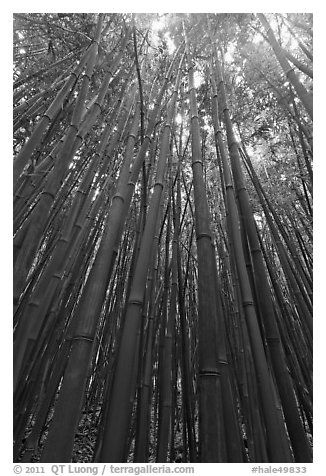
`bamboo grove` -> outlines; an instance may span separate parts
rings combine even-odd
[[[312,14],[26,14],[14,14],[14,460],[26,462],[312,462]]]

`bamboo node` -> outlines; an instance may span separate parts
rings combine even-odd
[[[85,340],[91,342],[95,341],[93,340],[95,339],[88,336],[80,335],[76,335],[78,336],[74,336],[70,339],[73,341],[74,340]]]
[[[157,180],[154,184],[153,188],[158,185],[162,187],[163,189],[164,187],[164,185],[163,181],[161,181]]]
[[[54,201],[55,195],[53,193],[46,190],[41,193],[44,195],[49,195]]]
[[[246,300],[242,302],[243,307],[253,306],[252,305],[254,304],[252,300]]]
[[[43,118],[47,118],[50,122],[52,119],[47,113],[44,113],[43,116]]]
[[[70,126],[71,128],[75,129],[76,135],[78,135],[78,131],[79,133],[77,125],[73,123],[71,123]]]
[[[143,304],[143,300],[139,298],[132,298],[128,300],[128,304],[132,304],[141,305]]]
[[[83,77],[85,77],[90,81],[91,80],[91,76],[87,73],[85,72],[83,75]]]
[[[261,250],[258,246],[257,248],[252,248],[251,251],[253,253],[261,252]]]
[[[220,365],[228,365],[228,361],[224,359],[220,359],[219,362]]]
[[[68,241],[68,238],[61,236],[63,237],[60,237],[58,241],[61,242],[68,243],[69,239]]]
[[[276,344],[280,343],[280,341],[279,337],[266,337],[266,340],[268,344],[274,344],[278,343]]]
[[[207,238],[211,239],[211,235],[210,233],[202,232],[204,233],[199,233],[196,237],[196,239],[197,241],[201,239],[202,238]]]
[[[238,149],[238,145],[239,145],[237,140],[235,138],[229,141],[229,146],[230,148],[234,146],[236,146]]]
[[[294,71],[294,67],[291,68],[290,66],[289,70],[288,68],[285,73],[288,78],[288,76],[289,74]]]
[[[116,198],[120,198],[124,203],[125,198],[122,193],[116,193],[113,197],[113,199],[112,200]],[[131,184],[136,185],[132,182],[128,182],[129,183],[133,183]]]
[[[135,141],[137,139],[137,135],[132,132],[130,134],[129,132],[128,138],[132,137]]]
[[[216,369],[204,369],[199,371],[199,376],[210,376],[217,377],[221,375],[221,373]]]

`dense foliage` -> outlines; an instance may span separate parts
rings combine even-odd
[[[127,14],[21,13],[14,15],[14,460],[29,462],[123,462],[311,462],[312,436],[312,14]]]

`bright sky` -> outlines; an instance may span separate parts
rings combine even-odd
[[[225,61],[229,64],[233,62],[233,56],[235,49],[235,45],[234,43],[230,43],[226,52],[224,56]]]
[[[200,72],[196,70],[194,73],[194,84],[195,88],[198,88],[204,81],[204,77]]]
[[[163,29],[166,25],[166,21],[164,16],[162,16],[160,17],[152,23],[152,30],[156,32],[157,32]]]
[[[294,47],[298,45],[296,41],[290,33],[287,27],[284,24],[280,26],[280,29],[282,41],[285,45],[289,45],[290,47]],[[278,39],[278,32],[279,24],[275,14],[265,14],[266,17],[269,22],[274,33],[277,39]],[[253,43],[258,44],[264,41],[265,41],[263,37],[260,33],[256,33],[253,38]],[[265,31],[263,31],[264,33],[265,35]]]
[[[166,17],[161,15],[158,19],[153,21],[151,26],[152,32],[152,38],[154,46],[158,46],[159,42],[159,39],[158,32],[162,30],[167,27]],[[169,54],[173,54],[176,48],[175,44],[172,38],[171,37],[169,32],[165,32],[163,36],[167,44],[168,52]]]

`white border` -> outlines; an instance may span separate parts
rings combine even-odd
[[[197,2],[166,0],[162,2],[163,10],[157,2],[149,1],[128,2],[120,0],[113,5],[109,2],[70,2],[58,0],[53,4],[37,1],[27,2],[19,1],[12,3],[6,2],[2,5],[0,34],[1,38],[1,135],[2,153],[0,158],[2,175],[1,181],[2,228],[0,234],[2,255],[1,266],[1,296],[2,310],[1,315],[3,328],[1,351],[1,397],[0,414],[2,418],[0,454],[1,473],[6,475],[13,474],[12,453],[12,306],[12,242],[11,238],[12,224],[12,168],[11,164],[12,146],[12,13],[17,12],[101,12],[107,11],[144,13],[183,12],[259,12],[314,12],[314,27],[315,85],[314,89],[315,123],[314,130],[315,142],[314,188],[315,196],[314,243],[315,269],[314,274],[314,317],[315,321],[314,332],[315,369],[314,378],[314,408],[315,414],[314,463],[305,465],[308,469],[307,474],[321,475],[326,473],[326,468],[322,467],[326,460],[325,444],[326,440],[325,401],[325,355],[326,337],[325,326],[326,314],[323,299],[325,295],[325,281],[326,201],[324,196],[326,173],[326,154],[323,140],[326,134],[325,105],[325,52],[326,41],[325,36],[326,24],[325,7],[322,1],[274,1],[270,3],[254,1],[243,4],[236,2],[201,1]],[[217,465],[212,464],[196,465],[195,475],[215,472],[220,470],[222,475],[251,474],[251,464],[238,464],[225,463]]]

